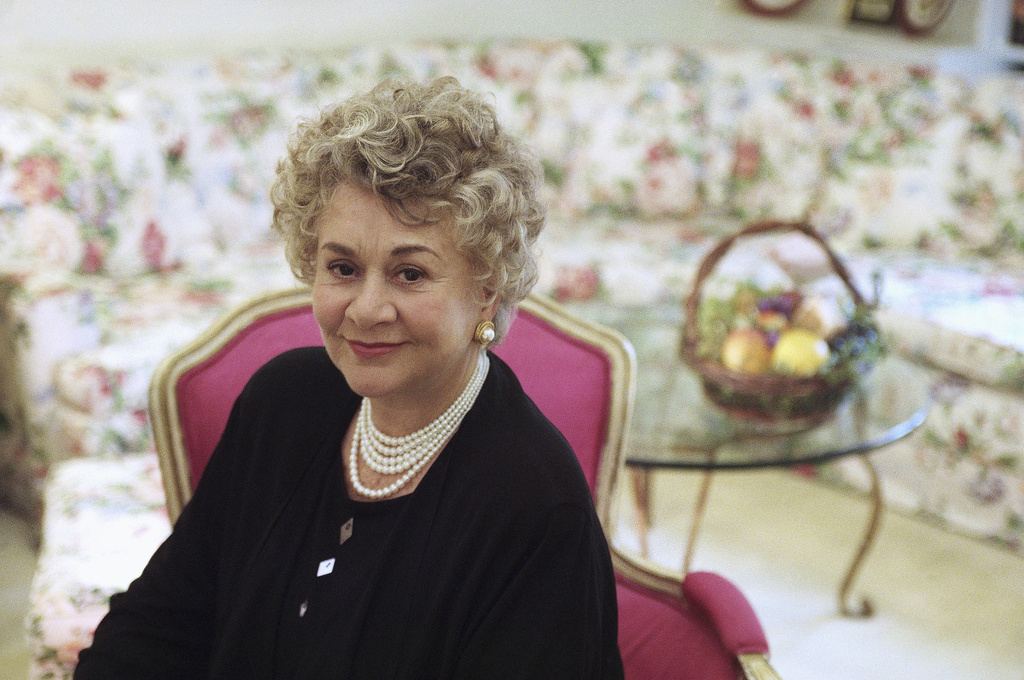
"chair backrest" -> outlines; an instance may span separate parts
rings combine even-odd
[[[323,344],[319,329],[313,317],[309,289],[297,289],[262,296],[226,314],[199,338],[163,361],[154,373],[149,396],[152,421],[170,517],[174,520],[188,501],[223,431],[233,403],[253,373],[268,360],[291,348]],[[582,320],[547,298],[531,296],[522,302],[510,332],[494,352],[510,365],[535,403],[566,437],[582,465],[603,525],[608,529],[610,506],[631,414],[636,360],[630,342],[613,330]]]

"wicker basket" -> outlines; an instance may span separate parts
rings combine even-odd
[[[685,303],[685,317],[681,347],[682,359],[701,376],[705,392],[710,400],[733,416],[749,421],[793,427],[811,426],[828,418],[857,381],[856,370],[840,378],[818,374],[807,377],[775,373],[750,374],[729,369],[719,361],[698,355],[699,342],[698,315],[702,299],[703,285],[720,260],[739,239],[755,236],[793,232],[803,233],[823,249],[834,272],[846,286],[855,306],[869,318],[876,302],[868,303],[851,281],[848,270],[819,233],[806,223],[768,220],[751,224],[735,234],[720,241],[703,259],[696,274],[692,290]]]

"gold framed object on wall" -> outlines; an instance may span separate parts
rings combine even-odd
[[[850,22],[862,22],[880,25],[886,25],[893,22],[896,0],[850,0],[848,7],[848,17]]]
[[[897,23],[906,34],[913,36],[924,36],[933,33],[944,21],[954,4],[955,0],[896,0],[895,15]]]
[[[793,13],[809,1],[807,0],[739,0],[741,6],[745,9],[753,13],[763,16],[781,16]]]
[[[1020,46],[1024,46],[1024,0],[1014,0],[1011,11],[1009,34],[1008,38],[1012,45]]]

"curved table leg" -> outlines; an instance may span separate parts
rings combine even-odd
[[[710,469],[704,471],[701,486],[698,495],[695,507],[685,554],[683,564],[683,575],[690,573],[693,556],[697,539],[705,510],[713,476],[713,471]]]
[[[649,550],[648,535],[650,527],[650,514],[651,478],[650,471],[645,468],[634,468],[630,470],[633,488],[634,508],[636,516],[637,530],[641,555],[645,558],[649,558]]]
[[[855,608],[849,605],[849,594],[857,574],[872,546],[880,524],[883,506],[883,501],[878,474],[875,466],[868,455],[864,454],[860,457],[868,471],[871,482],[871,495],[872,503],[870,516],[861,545],[856,554],[842,583],[839,593],[839,606],[841,615],[851,617],[869,617],[873,615],[874,608],[871,602],[866,598],[862,598],[859,608]]]

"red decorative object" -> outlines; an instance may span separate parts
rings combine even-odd
[[[740,0],[743,7],[753,13],[763,16],[781,16],[793,13],[808,2],[808,0]]]
[[[1013,45],[1024,45],[1024,0],[1014,0],[1011,14],[1010,41]]]
[[[897,0],[895,10],[896,21],[905,34],[916,37],[922,37],[930,34],[936,30],[946,18],[955,1],[956,0]]]

